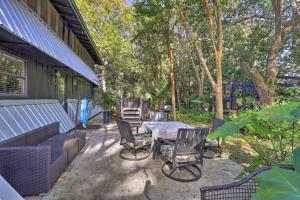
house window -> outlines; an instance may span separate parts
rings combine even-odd
[[[1,96],[5,95],[14,96],[22,96],[26,95],[25,90],[26,75],[25,70],[25,64],[24,60],[14,57],[4,53],[0,52],[0,94]]]
[[[73,91],[74,93],[78,92],[78,80],[74,78],[73,79],[72,83],[73,82],[72,84],[73,86]]]

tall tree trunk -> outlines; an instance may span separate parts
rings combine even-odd
[[[215,6],[216,16],[216,24],[218,29],[217,32],[217,42],[215,42],[214,34],[215,36],[213,25],[213,19],[210,8],[208,2],[208,0],[204,0],[205,7],[207,12],[207,17],[209,26],[210,38],[211,46],[212,46],[216,64],[216,85],[215,89],[216,103],[216,118],[221,119],[223,119],[223,95],[222,74],[222,64],[223,42],[223,31],[222,22],[221,9],[218,0],[213,0],[214,8]]]
[[[182,8],[180,6],[180,11],[179,9],[180,14],[185,30],[186,34],[188,39],[192,45],[196,50],[197,54],[205,72],[213,89],[215,89],[216,84],[212,77],[207,65],[206,60],[204,57],[202,50],[202,45],[201,43],[194,34],[194,33],[191,32],[189,23],[188,22],[184,12]]]
[[[180,90],[177,84],[176,89],[176,97],[177,101],[178,105],[177,103],[179,109],[180,109],[182,104],[181,103],[181,99]]]
[[[180,92],[180,91],[179,87],[178,82],[180,82],[181,79],[180,74],[181,74],[180,71],[180,60],[179,55],[180,55],[178,51],[177,50],[176,61],[177,68],[176,75],[176,81],[177,79],[176,84],[177,82],[176,87],[176,94],[177,106],[180,110],[181,105]]]
[[[224,115],[223,117],[223,90],[222,77],[222,73],[221,58],[216,58],[217,76],[217,82],[215,90],[216,102],[216,118],[221,119],[223,119]]]
[[[208,68],[207,64],[202,51],[202,45],[200,40],[198,40],[196,36],[191,32],[190,27],[182,8],[181,6],[179,10],[182,21],[186,31],[187,37],[193,44],[197,52],[200,61],[202,65],[214,90],[216,98],[215,107],[216,105],[216,112],[215,114],[216,118],[223,119],[223,99],[222,76],[222,65],[221,60],[222,62],[223,40],[223,32],[221,18],[221,10],[217,0],[213,1],[215,7],[217,16],[216,15],[216,20],[218,28],[218,34],[217,46],[213,37],[214,33],[213,26],[212,22],[213,18],[211,14],[210,9],[208,6],[208,0],[203,0],[207,11],[208,17],[208,21],[210,28],[210,40],[213,50],[216,62],[217,79],[216,82],[213,79]]]
[[[200,77],[199,70],[198,71],[197,66],[195,64],[194,59],[189,51],[190,56],[189,54],[189,57],[192,65],[193,71],[194,69],[195,77],[197,82],[198,90],[198,96],[200,99],[203,95],[203,80],[200,78],[202,78],[202,74]]]
[[[201,81],[199,88],[200,86],[199,93],[203,95],[200,96],[203,96],[204,90],[205,77],[205,73],[203,69],[202,68],[200,73]]]
[[[169,37],[167,34],[167,43],[168,55],[170,67],[171,86],[171,90],[172,106],[173,120],[176,120],[176,106],[175,89],[175,81],[174,68],[174,64],[173,51],[171,46],[170,44]]]
[[[260,99],[261,106],[265,107],[274,104],[274,98],[275,92],[273,88],[273,84],[275,83],[278,72],[278,69],[276,64],[276,60],[279,54],[280,50],[288,36],[300,22],[300,16],[297,11],[298,10],[297,5],[295,0],[290,0],[291,13],[290,14],[291,18],[287,21],[283,22],[282,15],[283,17],[282,10],[282,2],[279,0],[272,0],[272,4],[274,15],[275,15],[274,20],[275,37],[273,43],[269,49],[267,53],[266,65],[266,69],[264,79],[256,69],[251,67],[248,63],[242,62],[241,67],[242,70],[249,75],[256,89]]]
[[[243,71],[250,76],[250,78],[252,81],[259,96],[261,106],[265,107],[273,104],[273,99],[274,91],[269,87],[271,86],[267,85],[265,81],[256,68],[252,68],[249,64],[245,62],[241,62],[240,66]]]

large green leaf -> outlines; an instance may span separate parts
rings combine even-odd
[[[280,121],[292,121],[296,120],[300,118],[300,116],[294,114],[298,112],[295,111],[300,108],[300,102],[290,102],[292,103],[285,104],[281,104],[266,108],[261,110],[256,113],[256,119],[266,121],[273,121],[271,122]]]
[[[257,176],[256,181],[258,185],[257,188],[258,188],[256,194],[253,195],[252,200],[300,200],[300,173],[293,171],[275,167],[270,170],[262,173]]]
[[[294,150],[293,155],[293,164],[295,168],[296,171],[300,173],[300,148],[298,148]]]
[[[293,103],[283,104],[277,105],[263,109],[259,111],[251,111],[243,113],[231,121],[226,122],[225,124],[216,130],[208,136],[209,141],[219,137],[222,138],[240,133],[240,129],[246,126],[255,132],[262,136],[283,134],[283,130],[279,130],[273,129],[268,128],[268,124],[263,124],[266,122],[271,123],[269,122],[290,121],[294,121],[300,119],[300,115],[298,114],[300,107],[300,102],[291,102]]]
[[[268,124],[256,123],[251,123],[246,126],[252,131],[259,134],[261,136],[268,136],[270,134],[274,134],[273,130],[271,130],[268,126]]]
[[[247,121],[246,120],[242,120],[240,121],[236,120],[234,121],[229,121],[227,122],[216,130],[210,134],[209,134],[208,138],[209,140],[213,140],[217,138],[224,138],[228,136],[233,136],[231,135],[239,134],[240,133],[240,129],[244,127],[247,123]]]

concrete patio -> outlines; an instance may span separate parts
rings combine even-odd
[[[94,200],[98,199],[105,200],[118,200],[137,199],[135,200],[181,199],[189,200],[196,199],[200,199],[200,187],[205,186],[232,182],[234,177],[238,175],[242,169],[241,166],[230,160],[222,158],[213,160],[209,159],[204,160],[203,174],[201,179],[195,182],[189,183],[182,183],[171,180],[163,175],[160,168],[162,163],[160,160],[152,160],[152,156],[146,160],[137,162],[127,161],[120,159],[118,154],[121,147],[119,144],[119,133],[115,124],[109,124],[97,130],[87,131],[87,143],[85,147],[61,176],[49,193],[42,196],[28,197],[27,200]],[[93,123],[99,120],[93,119]]]

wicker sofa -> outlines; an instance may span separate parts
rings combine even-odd
[[[17,191],[23,196],[45,193],[51,188],[67,166],[76,156],[85,144],[85,133],[69,134],[59,134],[59,123],[55,122],[36,129],[0,143],[0,173],[11,185]]]

